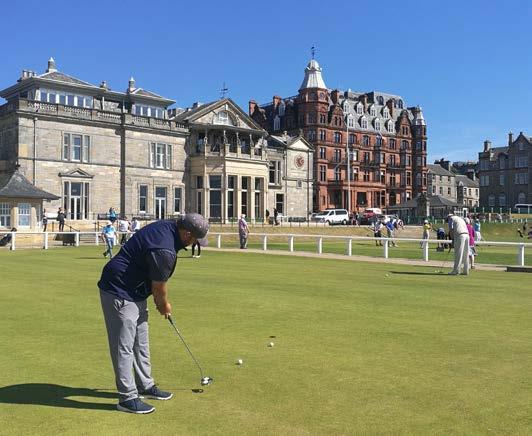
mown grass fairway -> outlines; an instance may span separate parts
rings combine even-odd
[[[96,284],[104,261],[99,247],[70,248],[0,252],[1,277],[0,288],[2,355],[0,362],[0,429],[2,434],[328,434],[528,434],[532,428],[532,292],[529,275],[476,271],[469,277],[450,277],[434,274],[434,268],[242,253],[204,252],[201,259],[182,258],[169,285],[175,321],[208,374],[216,381],[200,395],[190,392],[199,385],[199,374],[173,331],[151,306],[151,346],[154,374],[160,386],[176,393],[170,402],[153,402],[158,411],[144,417],[115,412],[114,382]],[[234,365],[242,357],[244,366]]]

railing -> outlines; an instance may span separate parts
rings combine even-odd
[[[371,241],[382,244],[382,258],[389,259],[389,247],[391,243],[399,242],[420,243],[422,249],[421,260],[429,262],[429,245],[435,245],[440,247],[453,242],[449,240],[425,239],[374,237],[339,236],[323,235],[289,234],[260,234],[254,233],[253,236],[261,239],[262,250],[268,251],[268,237],[286,238],[289,252],[294,252],[294,243],[296,238],[314,239],[316,243],[316,253],[323,254],[323,240],[345,241],[345,256],[353,256],[352,243],[359,241]],[[65,245],[79,246],[82,238],[86,235],[95,245],[99,245],[101,232],[45,232],[41,233],[31,232],[2,232],[2,234],[11,235],[10,251],[16,250],[18,237],[22,235],[30,235],[37,239],[42,241],[42,249],[50,249],[50,236],[56,235],[53,240],[61,242]],[[489,241],[476,242],[476,246],[504,246],[517,248],[517,266],[525,266],[525,248],[532,248],[532,243],[493,242]],[[222,237],[238,237],[238,233],[216,232],[210,232],[208,237],[216,239],[216,248],[222,248]],[[130,237],[135,233],[127,232],[117,232],[117,242],[123,234]]]

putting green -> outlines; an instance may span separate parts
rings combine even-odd
[[[201,259],[182,258],[170,283],[170,298],[176,324],[214,383],[202,395],[191,392],[201,381],[196,368],[169,324],[156,313],[151,302],[151,346],[154,375],[160,387],[176,393],[172,401],[152,402],[158,409],[153,415],[137,416],[116,412],[113,379],[96,284],[104,260],[98,247],[72,247],[47,250],[0,251],[1,276],[0,297],[3,357],[0,361],[0,426],[2,434],[153,434],[160,432],[175,434],[434,434],[527,434],[532,426],[532,336],[530,275],[477,271],[468,277],[450,277],[434,274],[434,268],[242,253],[203,252]]]

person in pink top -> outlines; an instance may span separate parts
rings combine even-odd
[[[474,261],[476,255],[475,240],[475,232],[474,228],[471,224],[471,222],[469,218],[465,218],[466,226],[468,230],[469,236],[469,258],[470,268],[473,269],[475,268]]]
[[[249,228],[247,223],[245,219],[245,214],[242,214],[238,222],[239,228],[240,249],[246,249],[247,247],[247,241],[249,232]]]

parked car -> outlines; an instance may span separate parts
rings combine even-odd
[[[340,224],[344,224],[344,225],[348,224],[349,220],[349,215],[346,209],[327,209],[314,215],[311,219],[316,222],[325,223],[329,225]]]
[[[382,210],[379,208],[366,208],[362,215],[361,222],[361,224],[368,224],[374,220],[377,216],[382,215]]]

